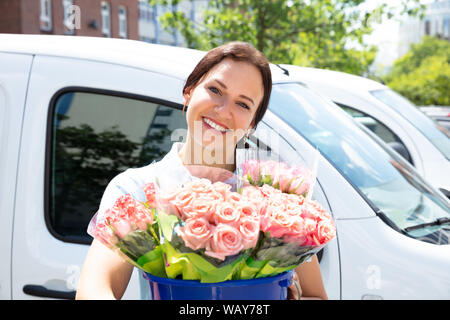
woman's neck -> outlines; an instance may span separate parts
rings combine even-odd
[[[184,165],[200,165],[221,168],[229,171],[234,172],[236,168],[235,161],[235,148],[232,150],[219,150],[219,152],[213,148],[204,147],[201,145],[196,143],[188,136],[184,144],[178,153]]]

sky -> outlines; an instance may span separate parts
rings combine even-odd
[[[376,44],[385,41],[398,41],[398,32],[399,22],[395,20],[390,20],[374,26],[374,32],[367,39],[368,43],[372,43]],[[390,1],[384,0],[367,0],[364,5],[367,6],[367,9],[373,8],[381,4],[386,3],[391,6],[392,6],[396,3],[400,4],[401,1],[397,0]],[[421,0],[421,4],[426,4],[436,1],[434,0]]]
[[[399,21],[393,19],[391,20],[386,20],[381,24],[374,25],[373,29],[374,29],[373,33],[365,38],[366,43],[378,46],[379,50],[373,67],[374,69],[378,68],[382,69],[392,63],[397,57],[397,48],[399,41]],[[384,0],[367,0],[364,4],[367,10],[368,10],[386,2],[389,6],[393,6],[396,3],[400,4],[399,0],[388,1]],[[434,0],[422,0],[421,4],[426,4],[436,1]]]

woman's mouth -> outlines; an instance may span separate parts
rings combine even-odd
[[[203,122],[206,126],[209,129],[213,129],[223,134],[231,130],[228,128],[218,124],[218,123],[210,119],[211,118],[202,117]]]

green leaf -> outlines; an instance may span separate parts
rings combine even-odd
[[[174,279],[180,276],[185,280],[199,280],[203,283],[214,283],[221,282],[232,279],[235,272],[248,256],[247,254],[241,254],[239,258],[221,267],[217,267],[203,257],[196,253],[183,253],[173,247],[169,242],[165,242],[162,246],[166,262],[165,267],[168,278]]]
[[[148,252],[137,260],[137,263],[142,270],[156,276],[166,278],[167,276],[165,269],[165,265],[162,253],[161,246],[157,246],[154,250]]]
[[[172,240],[173,230],[175,225],[179,223],[180,223],[180,219],[176,216],[174,215],[170,215],[159,209],[158,214],[158,220],[160,231],[161,236],[167,240],[167,241],[171,241]]]

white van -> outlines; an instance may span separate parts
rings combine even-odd
[[[289,65],[280,65],[288,71],[291,78],[302,82],[310,88],[330,99],[367,127],[397,151],[414,166],[421,175],[435,186],[450,196],[450,132],[428,117],[404,97],[395,92],[385,85],[369,79],[354,75],[336,71],[312,68],[307,68]]]
[[[0,266],[0,299],[40,299],[49,298],[70,299],[74,297],[80,271],[92,239],[86,233],[88,222],[97,209],[103,192],[109,180],[124,169],[139,166],[160,158],[170,149],[173,130],[187,126],[182,111],[182,89],[187,76],[204,53],[190,49],[150,44],[130,40],[82,37],[0,34],[0,251],[2,255]],[[281,154],[295,150],[309,162],[317,147],[321,154],[314,196],[336,218],[337,236],[319,255],[323,279],[329,299],[450,299],[450,260],[449,229],[450,205],[445,197],[421,178],[413,168],[384,145],[369,138],[346,113],[287,76],[280,68],[272,65],[273,89],[269,109],[252,138],[270,146],[266,133],[275,132],[283,137]],[[123,299],[144,299],[149,297],[149,288],[136,268]]]

